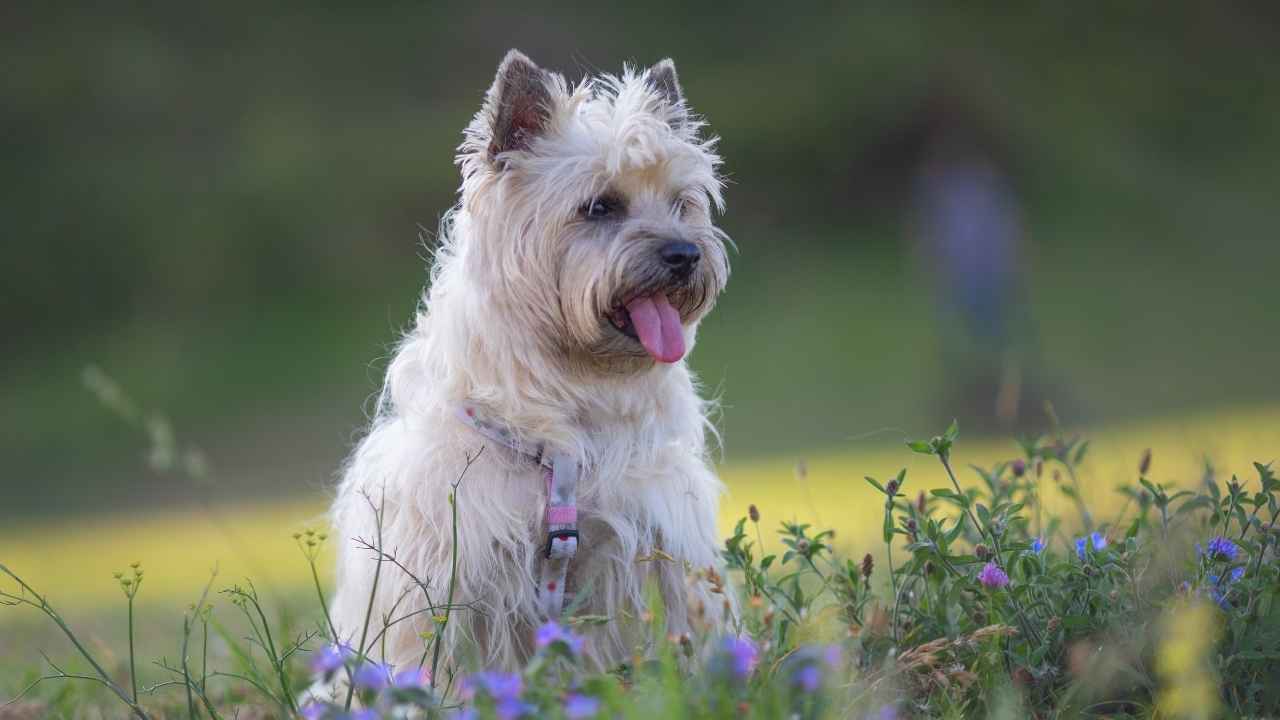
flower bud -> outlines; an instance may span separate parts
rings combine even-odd
[[[892,496],[896,495],[899,485],[897,480],[893,479],[888,481],[885,486],[885,490],[888,495]]]
[[[754,523],[758,523],[760,519],[760,514],[758,509],[755,504],[750,504],[748,508],[748,515],[750,520]]]
[[[1142,454],[1139,465],[1139,472],[1141,476],[1146,476],[1150,469],[1152,458],[1152,452],[1150,448],[1147,448]]]
[[[1010,465],[1012,472],[1015,477],[1020,478],[1024,476],[1026,472],[1026,464],[1024,460],[1020,459],[1015,459]]]
[[[975,554],[978,559],[985,562],[991,558],[991,550],[984,544],[979,543],[975,548]]]
[[[873,572],[874,562],[871,554],[867,553],[864,557],[861,564],[861,571],[864,578],[869,578]]]

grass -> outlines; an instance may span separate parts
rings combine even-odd
[[[63,520],[6,523],[0,530],[0,558],[72,613],[94,614],[109,606],[113,613],[122,598],[110,574],[140,560],[149,571],[143,602],[187,602],[198,595],[214,565],[228,582],[251,576],[259,587],[287,596],[310,582],[309,570],[298,556],[293,531],[323,525],[326,498],[319,491],[303,498],[248,505],[215,505],[205,510],[157,511],[90,516]],[[798,457],[737,461],[731,455],[720,469],[729,492],[722,501],[721,528],[725,535],[751,502],[766,510],[765,525],[772,527],[782,520],[800,519],[837,530],[836,546],[859,555],[878,544],[880,505],[875,492],[862,481],[863,476],[889,477],[905,466],[915,488],[939,486],[944,479],[931,459],[903,453],[902,431],[886,430],[872,437],[851,441],[847,450]],[[1086,502],[1103,513],[1118,507],[1120,497],[1111,491],[1119,484],[1132,481],[1140,455],[1149,447],[1155,456],[1152,477],[1164,481],[1198,479],[1207,458],[1222,477],[1249,473],[1252,460],[1270,461],[1256,454],[1280,446],[1280,406],[1197,414],[1090,429],[1092,442],[1082,481]],[[1017,447],[1010,440],[967,442],[956,470],[965,477],[969,463],[985,466],[1017,456]],[[1055,494],[1046,498],[1046,506],[1066,508],[1066,498]],[[14,618],[14,613],[0,614],[0,627]],[[802,460],[806,472],[796,472]]]

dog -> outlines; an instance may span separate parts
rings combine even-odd
[[[491,668],[517,669],[535,652],[535,629],[570,613],[608,618],[584,631],[582,655],[593,667],[609,668],[633,658],[639,636],[629,628],[660,599],[667,632],[727,628],[735,611],[720,583],[717,520],[721,484],[708,459],[709,408],[685,360],[701,322],[729,279],[728,237],[713,221],[723,211],[721,161],[703,120],[689,109],[670,59],[649,68],[588,77],[573,85],[514,50],[506,55],[459,148],[460,200],[442,221],[428,285],[414,323],[392,357],[371,427],[346,464],[330,514],[340,545],[331,620],[340,638],[395,666],[417,666],[436,631],[450,669],[469,661]]]

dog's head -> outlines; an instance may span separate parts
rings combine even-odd
[[[722,210],[720,160],[714,151],[715,139],[702,137],[703,122],[689,110],[670,59],[643,71],[625,69],[621,76],[598,76],[570,87],[561,76],[543,70],[517,51],[510,51],[502,63],[482,108],[468,129],[458,158],[464,176],[460,222],[467,222],[469,272],[486,273],[494,301],[526,331],[539,334],[574,363],[609,372],[632,372],[681,360],[692,343],[698,321],[711,309],[728,278],[727,237],[713,223],[713,213]]]

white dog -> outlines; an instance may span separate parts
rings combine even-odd
[[[368,643],[391,622],[369,653],[401,666],[417,663],[449,593],[454,547],[451,495],[457,482],[455,610],[441,637],[451,668],[466,658],[493,667],[515,668],[531,654],[536,626],[565,612],[608,616],[610,623],[587,631],[584,653],[599,668],[630,659],[636,647],[625,620],[644,614],[650,586],[660,592],[671,632],[681,632],[699,617],[714,627],[727,623],[731,605],[712,583],[690,580],[688,571],[718,567],[717,508],[722,486],[707,462],[707,406],[683,360],[693,345],[697,323],[710,311],[729,274],[724,235],[711,220],[723,208],[715,139],[701,136],[702,122],[689,111],[669,59],[649,69],[585,79],[574,87],[514,50],[507,55],[460,148],[461,202],[445,219],[423,307],[389,367],[376,419],[350,460],[331,514],[341,544],[333,619],[344,641],[357,642],[369,615]],[[400,566],[383,561],[354,540],[377,543],[374,507],[383,507],[382,547]],[[426,585],[432,609],[409,573]]]

